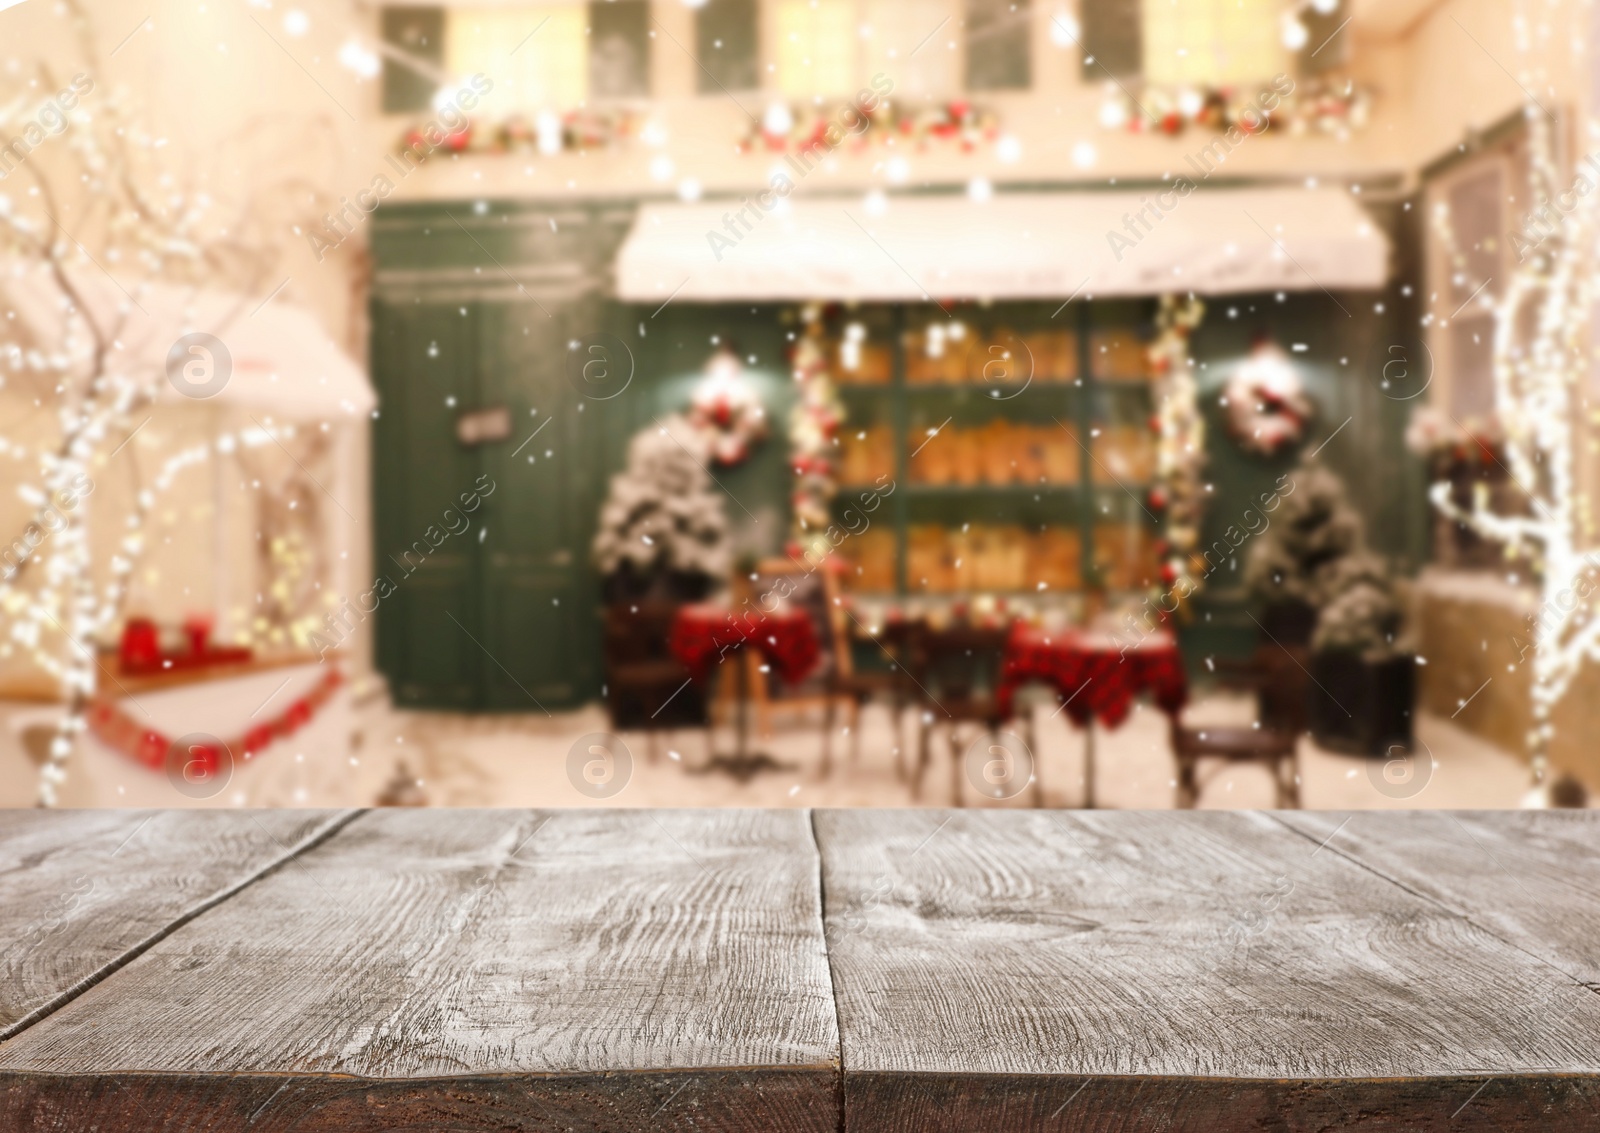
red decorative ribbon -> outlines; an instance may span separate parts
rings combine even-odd
[[[341,673],[335,669],[329,671],[309,692],[294,701],[279,715],[250,728],[235,740],[191,747],[185,754],[185,763],[193,764],[197,775],[202,777],[215,773],[224,755],[248,759],[259,753],[277,739],[289,736],[308,723],[344,680]],[[173,739],[135,721],[110,700],[97,697],[88,710],[88,729],[102,742],[152,769],[164,768]]]

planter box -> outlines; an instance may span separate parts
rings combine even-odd
[[[1354,754],[1383,755],[1396,745],[1406,751],[1412,748],[1416,670],[1415,658],[1408,654],[1371,664],[1352,652],[1325,651],[1313,655],[1311,668],[1315,681],[1310,690],[1310,730],[1317,743],[1330,750]]]

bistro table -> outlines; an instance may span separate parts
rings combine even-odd
[[[1161,710],[1174,717],[1187,702],[1187,683],[1182,659],[1175,636],[1165,631],[1153,632],[1132,645],[1100,632],[1078,629],[1050,630],[1017,621],[1012,628],[1006,644],[997,696],[1002,714],[1008,715],[1015,692],[1026,683],[1043,683],[1055,689],[1070,720],[1084,731],[1084,808],[1095,808],[1095,722],[1113,730],[1125,721],[1136,697],[1148,691]]]
[[[1600,812],[1365,812],[945,810],[224,810],[0,811],[0,1129],[22,1133],[421,1133],[1105,1133],[1588,1133],[1599,1125]]]
[[[674,618],[668,646],[696,682],[705,680],[713,663],[752,645],[786,683],[798,684],[815,668],[821,651],[813,621],[802,609],[780,605],[775,611],[749,610],[742,612],[718,603],[695,603],[679,608]],[[723,770],[743,781],[761,771],[782,767],[768,754],[748,750],[750,683],[744,657],[735,661],[736,697],[736,746],[734,752],[713,754],[707,769]]]

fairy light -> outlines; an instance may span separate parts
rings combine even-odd
[[[1600,270],[1595,193],[1573,194],[1576,203],[1536,248],[1513,264],[1495,308],[1492,366],[1495,412],[1504,433],[1503,451],[1511,478],[1529,499],[1531,515],[1501,514],[1491,508],[1486,485],[1478,485],[1469,508],[1456,505],[1448,481],[1432,484],[1429,498],[1442,513],[1503,546],[1508,559],[1528,554],[1540,581],[1540,602],[1531,641],[1531,724],[1525,739],[1536,793],[1546,780],[1554,711],[1587,661],[1600,661],[1600,601],[1572,599],[1590,565],[1583,549],[1595,532],[1589,498],[1580,488],[1574,432],[1580,421],[1579,390],[1591,367],[1586,347],[1586,328],[1597,298],[1596,272]],[[1563,190],[1546,117],[1536,103],[1524,108],[1528,123],[1530,228],[1537,211]],[[1440,207],[1433,218],[1456,274],[1468,276],[1468,260],[1455,238],[1448,209]],[[1512,23],[1517,49],[1525,55],[1532,48],[1527,21],[1520,13]],[[1600,140],[1600,129],[1592,119],[1586,127],[1592,143]],[[1523,67],[1524,90],[1535,80]]]

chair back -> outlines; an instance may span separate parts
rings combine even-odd
[[[839,638],[833,599],[836,595],[826,568],[807,569],[791,559],[768,559],[761,562],[741,579],[741,589],[748,598],[749,607],[740,606],[755,613],[770,612],[781,602],[805,614],[811,623],[819,648],[818,662],[806,679],[796,686],[787,686],[782,682],[769,682],[769,693],[779,698],[787,696],[814,696],[839,665]]]
[[[1309,651],[1303,647],[1264,646],[1258,649],[1256,661],[1260,671],[1260,682],[1258,686],[1258,716],[1262,727],[1299,735],[1308,730],[1308,706],[1311,689],[1311,680],[1308,670],[1310,662]]]
[[[907,665],[929,698],[967,700],[991,695],[998,689],[1005,645],[1010,632],[1007,628],[955,625],[942,628],[922,626],[909,635],[907,646]]]
[[[605,662],[610,666],[632,663],[670,659],[669,639],[674,616],[678,607],[672,603],[620,602],[607,607],[604,614],[603,653]]]

